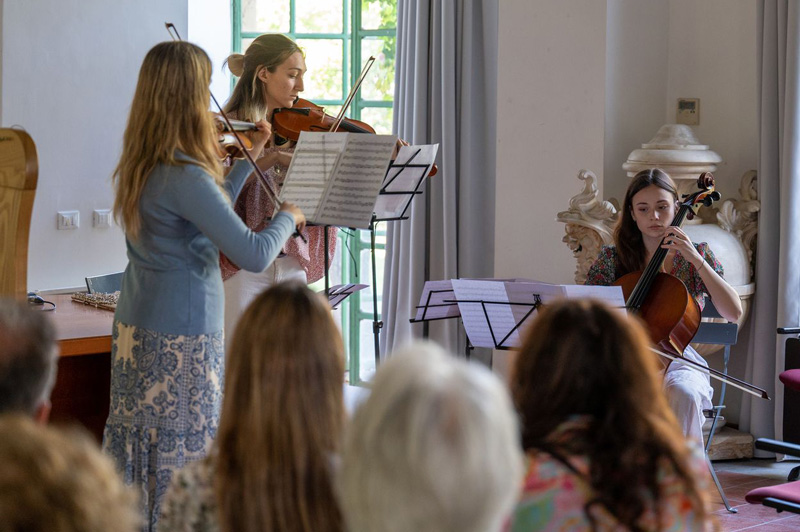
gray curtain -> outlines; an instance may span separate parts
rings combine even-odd
[[[381,354],[385,355],[399,345],[428,333],[430,338],[455,351],[463,349],[464,340],[456,320],[432,322],[428,332],[421,324],[410,324],[425,280],[492,276],[494,260],[494,208],[498,0],[398,0],[396,84],[394,108],[394,126],[396,135],[413,144],[439,143],[438,174],[427,180],[424,194],[414,199],[409,220],[389,223],[382,307]]]
[[[757,287],[752,315],[746,375],[746,380],[767,388],[775,400],[771,403],[745,395],[740,420],[741,428],[759,437],[782,437],[783,387],[776,378],[784,367],[784,338],[776,335],[776,326],[800,326],[800,276],[796,267],[800,262],[800,105],[800,6],[793,0],[762,0],[759,4],[759,130],[760,136],[758,178],[761,207],[759,218],[756,283]]]

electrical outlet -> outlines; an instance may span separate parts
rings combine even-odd
[[[71,230],[79,228],[80,218],[79,211],[59,211],[57,214],[57,230]]]
[[[95,209],[93,212],[93,226],[96,228],[107,228],[111,227],[111,213],[110,209]]]

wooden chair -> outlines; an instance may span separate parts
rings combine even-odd
[[[26,300],[27,293],[28,244],[31,218],[38,177],[38,162],[35,144],[28,134],[18,129],[0,128],[0,296],[13,297],[19,300]]]

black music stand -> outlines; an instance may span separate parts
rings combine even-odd
[[[377,198],[372,219],[369,226],[372,275],[373,287],[377,287],[376,241],[376,226],[378,222],[407,220],[411,203],[415,196],[423,194],[421,188],[422,184],[432,169],[436,153],[438,149],[438,144],[417,146],[403,146],[398,153],[396,159],[392,161],[387,169],[384,181]],[[383,326],[383,322],[379,319],[376,289],[373,289],[373,326],[374,348],[376,368],[380,361],[380,330]],[[431,162],[424,162],[420,159],[427,155]]]
[[[325,293],[330,305],[331,305],[332,310],[336,310],[341,303],[350,295],[367,287],[369,285],[361,284],[345,284],[341,285],[337,285],[327,288],[321,293]]]
[[[516,347],[507,343],[513,334],[518,331],[534,311],[540,308],[542,304],[541,295],[532,292],[533,301],[527,302],[497,301],[492,301],[480,299],[470,300],[466,299],[462,300],[451,300],[450,302],[460,304],[479,304],[492,340],[492,345],[483,344],[472,342],[472,346],[493,348],[499,350],[508,350]],[[493,317],[499,307],[516,307],[514,306],[528,309],[520,319],[516,320],[514,324],[498,342],[497,338],[500,334],[495,332],[495,327],[493,324]],[[469,330],[465,321],[465,327],[469,338]],[[462,313],[462,320],[465,318]]]

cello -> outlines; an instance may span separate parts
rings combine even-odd
[[[638,315],[646,324],[653,342],[661,350],[680,357],[695,335],[700,323],[700,308],[681,281],[675,277],[661,271],[668,251],[660,245],[643,271],[631,272],[619,278],[614,284],[621,286],[628,310]],[[690,195],[682,202],[670,225],[680,227],[685,219],[693,217],[701,205],[709,206],[722,197],[714,188],[714,181],[711,173],[705,171],[698,179],[698,191]]]
[[[770,399],[765,390],[683,357],[683,353],[696,334],[701,320],[699,305],[679,279],[660,270],[669,251],[660,245],[643,271],[630,272],[620,278],[613,284],[621,286],[628,310],[641,318],[645,325],[655,346],[652,350],[663,358],[680,363],[763,399]],[[698,179],[698,191],[685,197],[670,225],[680,227],[687,218],[691,219],[701,206],[709,206],[722,197],[714,188],[714,181],[711,173],[705,171]]]

